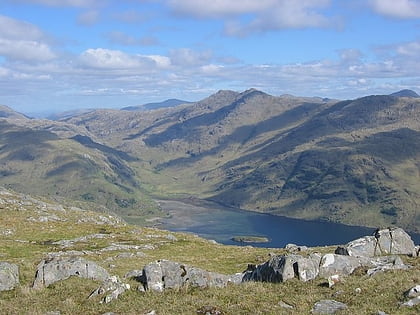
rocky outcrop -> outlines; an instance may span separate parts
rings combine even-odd
[[[130,285],[122,282],[121,281],[117,276],[112,276],[108,278],[107,278],[100,286],[89,295],[89,298],[91,298],[105,294],[109,292],[111,293],[107,295],[101,300],[100,304],[101,303],[109,303],[114,300],[118,299],[119,296],[126,291],[130,289]]]
[[[109,276],[108,272],[103,268],[91,261],[86,260],[80,257],[54,257],[42,260],[38,265],[33,286],[36,289],[46,287],[58,281],[65,280],[72,276],[73,276],[100,281],[105,281]]]
[[[383,255],[396,254],[412,255],[415,251],[415,245],[410,236],[401,228],[388,228],[386,229],[376,230],[373,236],[367,236],[355,240],[342,247],[338,247],[335,252],[336,254],[352,256],[367,257],[371,257]]]
[[[141,282],[144,290],[149,290],[161,292],[165,289],[178,289],[186,286],[203,288],[208,287],[223,287],[230,283],[240,283],[242,279],[241,274],[234,275],[230,276],[208,271],[167,260],[159,260],[148,264],[144,267],[141,276],[137,273],[128,273]]]
[[[6,291],[14,289],[19,283],[19,270],[17,265],[6,262],[0,262],[0,291]]]
[[[244,273],[243,281],[281,282],[283,282],[296,277],[303,281],[313,280],[319,274],[319,268],[320,256],[316,255],[312,255],[309,257],[305,257],[298,255],[282,255],[278,256],[275,256],[265,263],[257,266],[249,266],[248,270]]]
[[[320,263],[320,276],[326,278],[333,275],[348,275],[352,273],[355,269],[364,265],[368,264],[368,259],[362,259],[354,257],[334,254],[329,253],[323,256]]]
[[[364,267],[368,268],[367,275],[372,276],[379,272],[398,269],[407,269],[410,267],[403,263],[400,257],[388,254],[393,253],[412,255],[414,248],[414,244],[410,236],[401,229],[397,228],[393,229],[379,230],[373,236],[367,236],[353,241],[342,247],[338,247],[334,254],[329,253],[322,256],[319,254],[311,254],[306,257],[299,255],[293,254],[274,256],[264,263],[256,266],[252,265],[248,266],[248,270],[243,274],[243,281],[282,282],[294,278],[304,281],[314,280],[317,276],[329,279],[329,286],[334,285],[336,281],[341,281],[342,277],[349,275],[356,269],[360,267]],[[292,249],[294,253],[297,247],[291,244],[287,249]],[[386,253],[386,256],[376,256],[376,253]]]
[[[347,305],[343,303],[333,300],[321,300],[315,304],[312,310],[312,313],[317,314],[334,314],[339,311],[347,308]]]

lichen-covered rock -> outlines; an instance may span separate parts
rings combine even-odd
[[[67,279],[72,276],[80,277],[100,281],[105,281],[109,276],[108,272],[103,268],[91,261],[86,260],[80,257],[55,257],[42,260],[38,265],[35,278],[33,285],[35,289],[46,287],[58,281]]]
[[[366,261],[361,261],[361,259],[354,257],[334,254],[328,253],[330,254],[325,254],[322,258],[320,263],[319,276],[327,278],[333,275],[348,275],[352,273],[355,269],[362,266],[368,262]]]
[[[305,257],[298,255],[281,255],[277,256],[274,256],[268,261],[262,264],[250,268],[244,275],[244,281],[252,281],[273,282],[273,283],[285,281],[296,277],[303,281],[307,281],[316,278],[319,272],[319,268],[320,256],[313,255],[309,257]]]
[[[6,262],[0,262],[0,291],[6,291],[14,289],[19,283],[19,270],[17,265]]]
[[[404,264],[404,263],[400,257],[398,256],[392,255],[394,256],[389,256],[375,257],[377,258],[371,260],[370,265],[374,267],[370,269],[368,269],[367,274],[367,275],[372,276],[380,272],[383,272],[389,270],[395,270],[400,269],[405,270],[409,268],[409,266]]]
[[[343,303],[333,300],[321,300],[315,304],[312,310],[312,313],[317,314],[333,314],[339,311],[347,308],[347,305]]]
[[[399,254],[412,255],[415,251],[415,246],[413,241],[409,235],[401,228],[389,228],[387,229],[378,230],[371,236],[366,236],[352,241],[342,247],[338,247],[335,252],[336,254],[353,256],[370,257],[393,254]]]
[[[230,283],[239,283],[243,280],[241,274],[231,276],[203,270],[198,268],[192,267],[176,262],[165,260],[159,260],[146,265],[143,269],[142,275],[140,277],[137,273],[136,278],[142,282],[145,290],[151,290],[161,292],[166,289],[177,289],[186,286],[198,287],[202,288],[207,287],[223,287]]]
[[[89,298],[91,298],[111,292],[111,293],[107,295],[102,299],[100,303],[109,303],[114,300],[118,299],[119,296],[126,291],[130,289],[130,285],[122,282],[121,281],[117,276],[111,276],[102,283],[100,287],[93,291],[89,296]]]

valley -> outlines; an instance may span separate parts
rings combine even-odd
[[[133,223],[147,225],[151,218],[168,216],[154,200],[193,197],[237,208],[300,219],[324,221],[371,227],[401,226],[410,231],[419,233],[420,219],[420,99],[415,94],[375,95],[344,101],[311,97],[273,96],[255,89],[240,92],[220,91],[198,102],[147,110],[94,110],[67,116],[57,121],[33,119],[6,111],[1,122],[0,156],[1,170],[0,185],[25,193],[44,195],[61,202],[74,202],[101,211],[110,211]]]

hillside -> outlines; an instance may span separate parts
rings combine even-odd
[[[0,307],[3,314],[103,314],[110,312],[117,314],[208,314],[287,314],[309,314],[318,300],[333,299],[347,305],[339,314],[374,314],[380,310],[390,314],[416,314],[419,306],[411,307],[400,306],[408,299],[404,293],[417,283],[420,276],[420,263],[418,258],[401,255],[401,262],[411,265],[411,269],[389,270],[367,277],[365,268],[358,268],[352,273],[330,287],[326,279],[321,277],[306,282],[295,278],[280,283],[258,282],[252,281],[220,288],[203,288],[183,287],[179,289],[167,289],[163,292],[142,292],[137,277],[130,277],[148,264],[162,259],[181,262],[183,268],[188,265],[218,273],[230,274],[244,271],[256,264],[261,264],[274,255],[288,255],[296,258],[290,252],[293,246],[288,249],[268,249],[249,247],[225,246],[190,235],[128,225],[113,216],[100,214],[72,206],[64,206],[40,197],[19,194],[0,187],[0,285]],[[41,269],[47,282],[46,273],[49,269],[47,264],[53,262],[67,262],[66,269],[59,265],[55,269],[58,275],[77,267],[77,262],[86,262],[83,268],[100,268],[112,275],[114,286],[104,294],[98,289],[107,290],[99,280],[87,279],[78,270],[72,276],[53,283],[45,287],[32,287]],[[4,269],[5,263],[17,266],[17,282],[12,290],[4,290],[3,285],[8,271]],[[335,247],[303,248],[299,255],[314,257],[333,251]],[[107,303],[103,299],[121,280],[124,284],[124,290],[118,298]]]
[[[76,187],[76,181],[85,178],[90,195],[85,195],[94,202],[105,206],[128,218],[141,221],[146,212],[151,216],[157,213],[152,204],[136,214],[136,207],[150,196],[160,198],[175,198],[190,195],[245,209],[298,218],[324,220],[375,227],[396,225],[420,233],[420,189],[419,183],[420,153],[420,99],[404,94],[367,96],[359,99],[342,101],[286,95],[276,97],[254,89],[240,92],[222,90],[196,103],[148,111],[96,110],[69,117],[57,122],[31,120],[25,127],[44,133],[45,137],[56,137],[41,144],[65,143],[75,151],[95,156],[93,169],[78,155],[77,161],[66,175],[63,183],[59,173],[49,173],[41,163],[36,164],[40,171],[57,176],[50,182],[38,174],[20,170],[15,162],[14,170],[29,179],[30,185],[19,186],[24,180],[8,173],[0,179],[0,183],[21,191],[32,191],[30,187],[48,187],[45,191],[56,191],[72,199],[83,200],[80,188],[66,189],[70,178],[75,181],[69,186]],[[46,155],[57,155],[58,146],[48,146],[48,150],[41,150]],[[93,173],[99,179],[94,186],[87,182]],[[3,164],[8,165],[13,155],[3,154]],[[4,137],[3,144],[12,140]]]

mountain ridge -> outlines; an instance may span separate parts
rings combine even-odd
[[[419,98],[390,95],[374,95],[343,101],[315,97],[273,96],[255,89],[241,92],[222,90],[200,101],[186,105],[146,111],[96,110],[65,118],[59,122],[33,120],[25,123],[27,128],[52,132],[59,138],[44,142],[49,145],[62,141],[78,147],[88,155],[101,157],[97,161],[103,161],[110,185],[107,206],[114,204],[113,209],[120,213],[140,217],[151,210],[135,213],[135,208],[140,202],[139,196],[167,197],[181,195],[191,195],[244,209],[298,218],[324,220],[358,225],[375,226],[398,225],[419,233],[420,219],[417,209],[420,205],[420,190],[418,186],[420,158],[420,102]],[[78,162],[65,167],[75,170],[86,167]],[[80,198],[84,194],[75,188],[72,198]],[[6,183],[13,175],[1,177],[0,184]],[[111,196],[124,194],[124,198]],[[42,183],[41,178],[33,181]],[[3,157],[6,164],[8,155]]]

